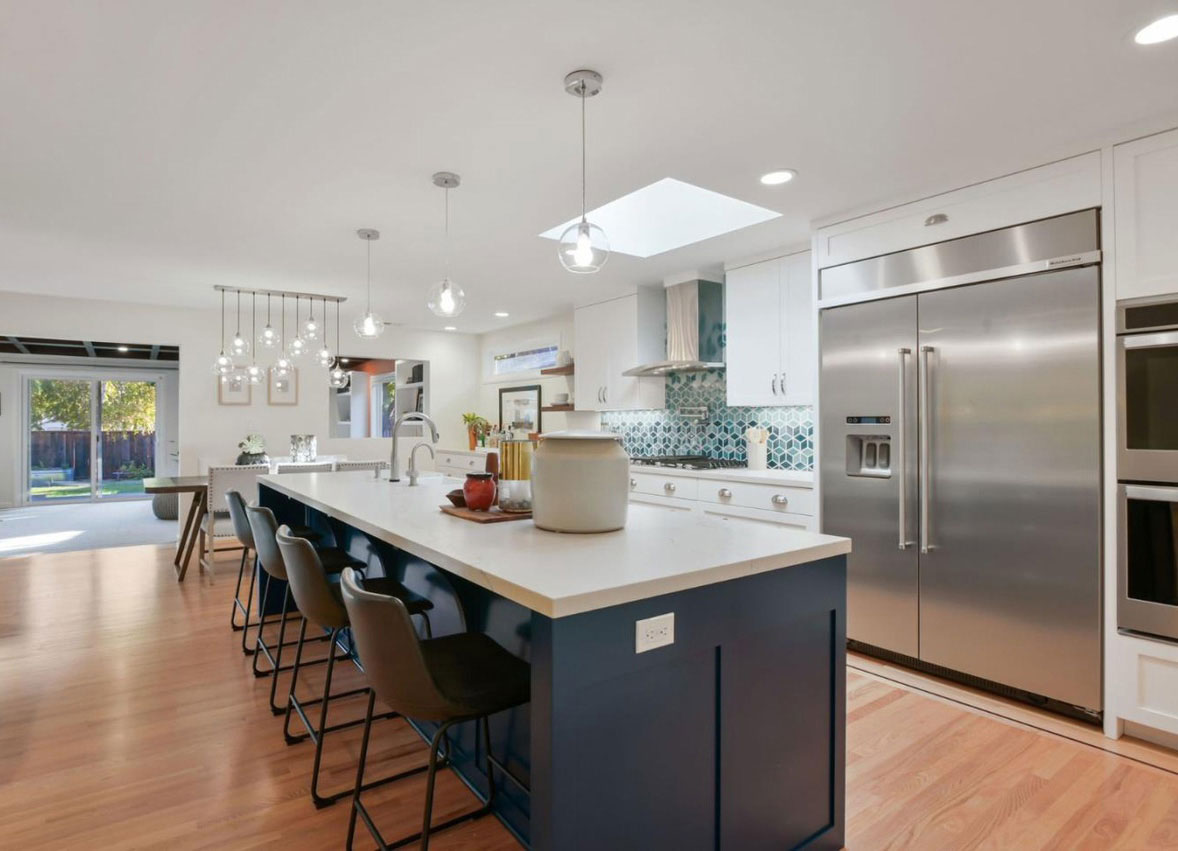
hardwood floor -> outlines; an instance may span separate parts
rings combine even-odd
[[[308,798],[311,745],[284,745],[280,719],[268,713],[266,680],[255,680],[227,622],[236,564],[227,556],[211,579],[192,572],[184,585],[176,585],[169,548],[140,547],[0,559],[0,848],[328,849],[342,847],[348,812],[345,802],[318,812]],[[869,673],[848,672],[848,848],[1137,849],[1178,848],[1178,775],[1073,739],[999,720]],[[416,778],[371,793],[374,815],[390,838],[417,829],[424,782]],[[424,762],[425,746],[401,721],[385,721],[374,729],[370,777]],[[496,820],[484,819],[438,835],[436,849],[512,849],[518,847]],[[358,732],[349,731],[328,744],[326,790],[352,783]],[[472,805],[473,799],[452,775],[440,776],[437,816],[444,817]],[[356,716],[363,701],[352,701],[332,721]],[[354,672],[339,680],[341,690],[359,681]]]

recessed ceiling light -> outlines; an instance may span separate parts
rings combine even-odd
[[[780,213],[672,178],[664,178],[588,212],[587,218],[610,234],[611,252],[645,258],[725,234],[779,217]],[[578,222],[579,218],[544,231],[540,237],[558,240],[569,226]]]
[[[453,331],[457,330],[456,326],[453,326],[449,325],[444,327],[444,330],[449,331]]]
[[[798,173],[792,169],[783,169],[769,172],[760,177],[760,182],[765,185],[779,185],[787,183],[793,180]]]
[[[507,318],[510,314],[505,311],[498,311],[493,315],[499,318]]]
[[[129,350],[128,346],[124,345],[118,345],[117,350],[121,353],[127,353]]]
[[[1172,14],[1154,21],[1138,31],[1134,38],[1135,42],[1140,45],[1151,45],[1171,40],[1178,37],[1178,14]]]

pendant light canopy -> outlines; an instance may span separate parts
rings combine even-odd
[[[449,190],[460,185],[460,176],[450,172],[437,172],[432,177],[432,182],[444,191],[444,274],[441,280],[433,285],[428,293],[427,306],[435,315],[445,318],[452,318],[462,313],[466,305],[466,294],[450,277],[449,272],[450,255],[449,236]]]
[[[343,389],[347,387],[350,381],[350,373],[343,368],[341,363],[337,357],[331,365],[328,374],[328,386],[334,389]],[[337,301],[336,306],[336,341],[337,349],[340,345],[340,331],[339,304]],[[324,312],[326,318],[326,306]]]
[[[582,218],[568,228],[561,234],[558,256],[563,266],[571,272],[582,274],[594,273],[600,270],[609,258],[609,244],[607,236],[601,228],[586,219],[586,136],[585,101],[601,92],[603,81],[601,75],[591,70],[577,70],[566,76],[564,81],[565,91],[581,100],[582,158]]]
[[[355,320],[353,328],[358,337],[365,339],[375,339],[381,336],[385,327],[385,321],[371,310],[371,250],[372,242],[380,238],[380,231],[373,229],[358,229],[357,236],[366,242],[367,252],[367,273],[366,304],[364,314]]]

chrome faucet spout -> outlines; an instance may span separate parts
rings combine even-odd
[[[394,421],[392,428],[392,444],[391,449],[389,482],[395,482],[400,481],[400,472],[398,454],[398,432],[401,425],[408,420],[419,420],[428,426],[432,443],[437,443],[439,438],[437,427],[431,418],[423,413],[414,411],[410,411],[403,414]]]
[[[436,457],[434,449],[432,444],[424,442],[416,443],[410,452],[408,468],[409,487],[417,486],[417,481],[419,476],[419,472],[416,465],[416,458],[417,450],[423,447],[429,451],[431,459]]]

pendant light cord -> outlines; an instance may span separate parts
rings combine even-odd
[[[582,107],[581,113],[582,123],[582,221],[584,222],[586,218],[586,103],[586,85],[583,81],[581,84],[580,96]]]
[[[251,305],[251,339],[256,343],[256,292],[253,291]],[[256,345],[251,345],[251,364],[256,366]]]
[[[221,289],[221,344],[220,348],[222,356],[224,353],[224,341],[225,319],[225,291]]]
[[[366,315],[371,313],[371,239],[366,239],[367,255],[366,301]]]
[[[281,349],[282,355],[285,359],[286,353],[286,342],[287,342],[285,334],[285,293],[281,297],[281,318],[280,322],[281,326]]]
[[[236,336],[240,338],[240,299],[241,291],[237,289],[236,296]]]
[[[449,220],[449,193],[450,189],[448,185],[443,192],[445,197],[444,204],[444,275],[446,280],[449,280],[450,259]]]
[[[269,327],[271,323],[271,296],[268,292],[267,297],[267,326]]]

